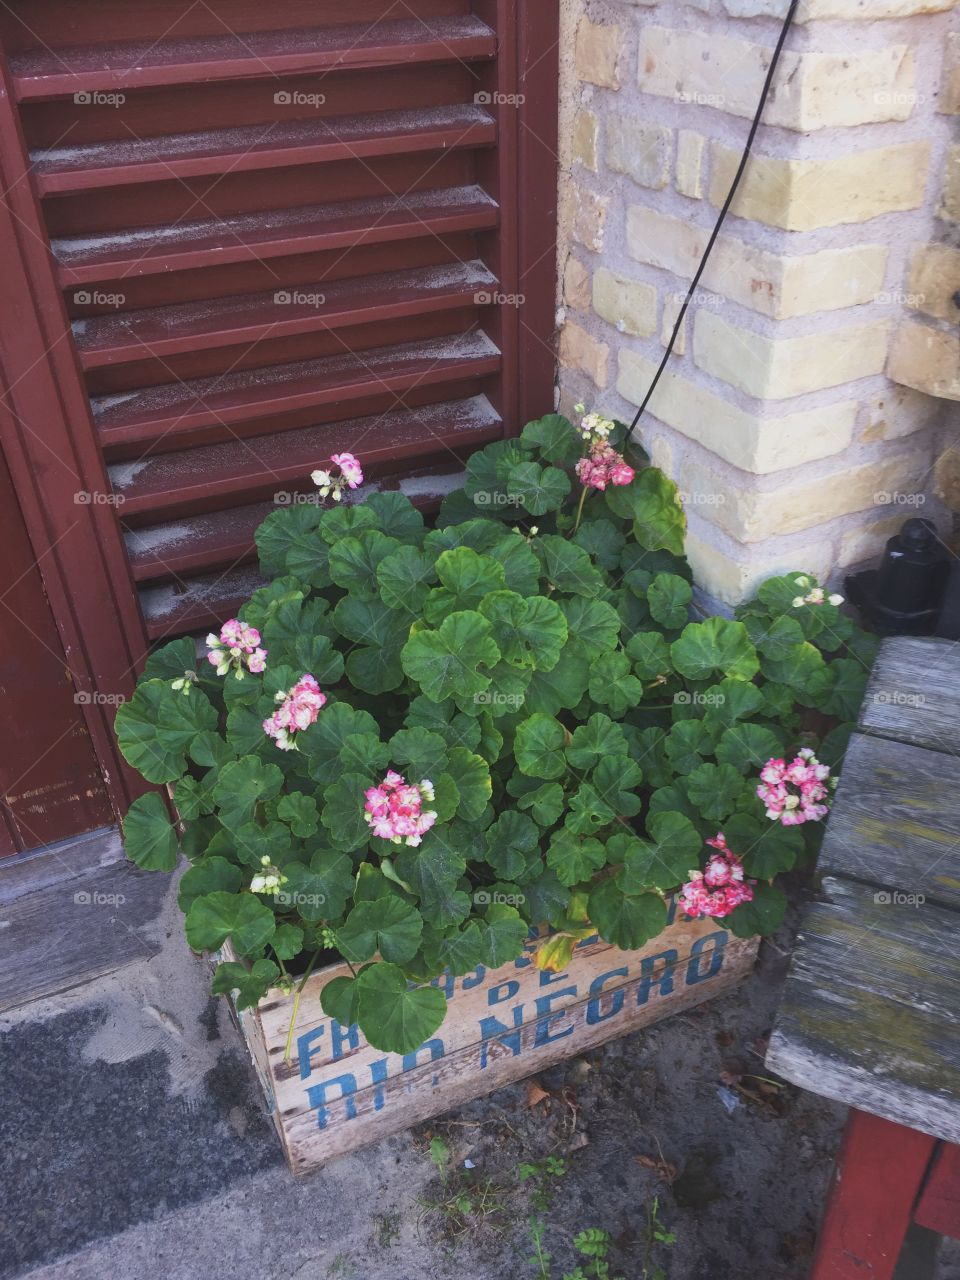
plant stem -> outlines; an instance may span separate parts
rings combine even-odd
[[[574,535],[577,531],[581,522],[582,515],[588,490],[587,486],[583,486],[577,510],[577,512],[573,531]]]
[[[289,1026],[284,1055],[284,1063],[289,1065],[295,1025],[299,1010],[302,993],[307,982],[321,953],[322,949],[318,949],[313,955],[303,976],[296,989],[291,1019]]]

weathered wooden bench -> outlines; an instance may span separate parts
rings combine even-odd
[[[767,1066],[801,1087],[851,1106],[820,1236],[811,1280],[879,1280],[892,1276],[910,1221],[960,1238],[960,962],[956,936],[960,931],[960,644],[944,640],[898,637],[883,643],[849,749],[821,853],[822,898],[806,912],[767,1054]]]

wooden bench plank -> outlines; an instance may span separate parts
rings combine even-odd
[[[908,894],[921,894],[946,906],[960,909],[960,758],[912,745],[856,734],[850,740],[837,799],[827,827],[819,861],[820,872],[837,874]]]
[[[860,714],[859,727],[867,732],[955,755],[960,754],[960,653],[954,641],[930,637],[891,637],[883,642],[873,669]]]
[[[956,913],[934,904],[915,906],[875,901],[875,887],[829,877],[824,886],[830,901],[816,904],[808,911],[792,962],[766,1059],[768,1067],[799,1086],[953,1143],[960,1143],[960,1012],[955,992],[960,988],[960,962],[955,945]]]

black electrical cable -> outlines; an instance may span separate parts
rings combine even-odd
[[[671,335],[661,362],[627,433],[625,441],[629,442],[638,423],[645,410],[671,355],[691,299],[696,290],[723,223],[731,205],[747,164],[783,46],[800,0],[791,0],[773,54],[766,76],[757,109],[752,122],[735,176],[711,234],[700,262],[680,309]]]

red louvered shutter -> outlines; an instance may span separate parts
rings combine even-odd
[[[552,408],[557,22],[552,0],[354,0],[348,5],[321,0],[219,0],[191,5],[163,0],[10,0],[0,10],[5,72],[31,168],[38,236],[48,243],[90,414],[68,413],[68,432],[95,442],[106,466],[147,634],[153,639],[199,628],[231,612],[257,582],[252,533],[280,495],[312,490],[308,473],[340,449],[357,452],[371,481],[434,502],[471,450]]]

